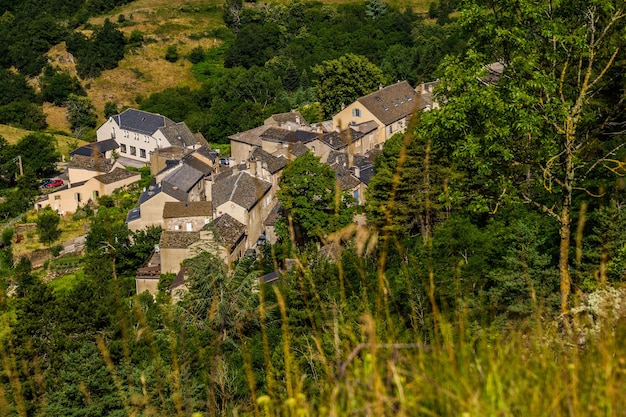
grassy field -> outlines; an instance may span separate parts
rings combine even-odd
[[[51,134],[57,141],[56,147],[67,160],[68,160],[70,151],[78,147],[86,144],[87,142],[77,139],[73,137],[59,134]],[[6,125],[0,124],[0,136],[4,137],[8,142],[10,144],[14,144],[24,137],[32,132],[30,131]]]
[[[93,18],[88,22],[93,25],[101,25],[106,18],[117,23],[123,15],[124,21],[120,23],[120,30],[128,37],[132,31],[137,30],[144,34],[144,45],[136,50],[128,52],[117,68],[105,71],[98,78],[82,80],[83,84],[97,111],[100,123],[104,122],[103,111],[106,102],[111,101],[122,107],[138,107],[137,99],[168,88],[182,86],[197,88],[200,84],[191,71],[191,63],[184,58],[192,49],[198,46],[208,49],[219,45],[219,40],[209,35],[213,29],[222,26],[222,2],[215,0],[210,1],[190,0],[177,1],[169,0],[137,0],[105,15]],[[60,67],[71,74],[76,75],[73,58],[66,50],[64,42],[53,48],[48,55],[53,65]],[[428,10],[429,2],[424,0],[395,0],[388,3],[401,8],[412,7],[417,12],[424,12]],[[47,107],[48,122],[52,129],[67,130],[67,123],[63,117],[59,117],[59,110],[52,107]],[[174,64],[163,59],[168,45],[176,45],[181,58]],[[324,0],[330,4],[337,4],[353,2],[344,0]],[[250,7],[259,7],[255,3]],[[292,0],[279,0],[283,2]]]

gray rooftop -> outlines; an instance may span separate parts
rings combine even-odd
[[[379,120],[384,124],[387,125],[404,118],[410,115],[419,108],[417,92],[405,80],[383,88],[360,98],[357,100],[374,115]]]
[[[212,223],[212,226],[215,230],[217,235],[216,238],[220,243],[230,249],[236,246],[237,243],[245,236],[246,226],[227,214],[223,214]],[[211,224],[207,226],[211,228]]]
[[[194,217],[211,217],[213,213],[212,206],[212,202],[206,201],[194,201],[190,202],[165,202],[163,210],[163,219],[171,218]]]
[[[187,193],[204,177],[204,173],[187,164],[182,164],[182,166],[166,176],[162,181],[163,187],[167,184],[173,188]]]
[[[249,161],[260,161],[263,168],[267,169],[272,175],[285,167],[287,163],[287,159],[283,156],[277,157],[258,147],[255,147],[251,154],[250,153]]]
[[[160,128],[175,124],[173,121],[161,115],[134,109],[128,109],[117,115],[111,116],[122,129],[129,130],[143,134],[152,135]]]
[[[190,130],[184,122],[172,124],[158,129],[165,137],[171,145],[175,146],[186,147],[190,147],[198,143],[198,139]]]
[[[133,172],[117,167],[111,172],[94,177],[97,180],[103,184],[111,184],[120,181],[125,180],[132,177],[137,177],[136,181],[140,180],[141,174],[137,172]]]
[[[252,176],[246,172],[240,172],[236,174],[221,180],[215,183],[212,188],[212,196],[213,206],[216,208],[225,203],[231,201],[249,210],[270,190],[271,184],[258,178]]]

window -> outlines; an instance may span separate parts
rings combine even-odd
[[[140,149],[140,157],[142,158],[146,158],[146,150],[144,149]]]
[[[359,199],[359,194],[358,190],[355,190],[353,193],[354,200],[355,199],[358,203]]]
[[[111,134],[111,138],[115,138],[115,129],[116,128],[112,127]]]
[[[125,144],[120,144],[120,152],[123,153],[127,153],[127,148]]]
[[[392,134],[393,133],[393,129],[392,125],[389,125],[389,134]],[[132,151],[132,146],[131,148],[131,153]]]
[[[352,116],[357,117],[361,117],[361,110],[357,108],[358,109],[353,109],[352,112]]]
[[[124,137],[128,138],[129,136],[129,132],[126,130],[124,130]]]
[[[136,155],[136,147],[134,146],[130,146],[130,154],[132,155]]]
[[[397,129],[400,130],[403,128],[403,124],[402,121],[398,121],[397,124]]]
[[[186,225],[186,231],[191,232],[192,230],[192,224],[191,222],[187,222]]]
[[[95,191],[92,191],[92,199],[95,200],[99,197],[99,192],[97,190],[93,190]]]
[[[54,200],[60,200],[61,198],[61,196],[59,195],[55,195],[54,198]]]
[[[80,203],[82,200],[82,198],[81,193],[75,193],[74,196],[75,200]]]
[[[177,231],[179,230],[179,225],[174,225],[174,230]]]

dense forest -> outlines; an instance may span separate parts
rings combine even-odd
[[[424,16],[377,1],[334,6],[296,2],[250,7],[230,0],[223,5],[224,27],[214,33],[224,41],[215,51],[196,50],[190,58],[203,78],[202,89],[175,88],[142,99],[141,108],[187,122],[218,142],[227,134],[258,125],[266,115],[299,107],[312,121],[327,117],[342,103],[318,90],[328,64],[360,62],[370,76],[385,82],[439,80],[434,96],[440,106],[414,115],[407,132],[387,140],[375,166],[364,209],[333,193],[333,173],[309,153],[291,162],[284,171],[279,197],[287,216],[276,226],[282,239],[275,245],[264,245],[259,258],[244,257],[231,268],[207,252],[186,261],[189,293],[177,304],[168,289],[175,277],[163,274],[158,295],[134,294],[134,271],[146,262],[159,238],[160,228],[131,233],[123,222],[140,189],[101,198],[97,213],[87,207],[74,216],[90,222],[85,255],[79,259],[56,259],[36,271],[26,258],[13,259],[14,228],[4,227],[1,238],[2,307],[0,413],[4,416],[327,416],[619,415],[624,404],[626,351],[622,287],[626,274],[624,51],[625,7],[623,0],[563,1],[471,1],[434,4]],[[52,82],[61,75],[54,69],[22,67],[4,54],[5,106],[42,100],[23,78],[41,72],[51,86],[72,88],[66,95],[81,103],[81,82]],[[67,39],[81,49],[91,40],[68,31],[85,21],[78,18],[116,5],[103,2],[74,2],[72,7],[50,4],[62,32],[45,42]],[[16,182],[14,157],[51,143],[47,135],[39,133],[14,145],[0,142],[4,182],[14,193],[34,186]],[[54,250],[56,226],[45,211],[35,216],[39,238]],[[57,156],[51,151],[22,183],[45,174]],[[302,200],[302,178],[312,173],[322,181]],[[123,42],[110,21],[92,35]],[[4,21],[26,11],[0,3]],[[275,283],[265,285],[259,278],[280,268],[282,275]],[[73,264],[72,273],[47,281],[42,277]],[[367,228],[349,222],[355,211],[367,216]],[[502,73],[491,77],[487,65],[500,62]],[[350,102],[350,81],[336,76]],[[180,59],[172,47],[168,59]]]

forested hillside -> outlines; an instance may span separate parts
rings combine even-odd
[[[196,47],[183,54],[183,43],[163,47],[162,63],[186,61],[197,78],[196,86],[177,86],[148,96],[136,91],[137,103],[108,103],[110,115],[131,104],[187,123],[213,141],[222,143],[229,134],[260,125],[269,114],[298,108],[309,121],[323,120],[361,94],[353,81],[362,75],[388,84],[402,78],[413,84],[438,79],[432,109],[414,114],[407,131],[388,140],[377,157],[364,208],[336,196],[333,172],[308,153],[286,165],[279,196],[285,215],[276,225],[279,243],[263,245],[259,258],[246,256],[231,266],[206,252],[184,262],[189,292],[177,304],[169,287],[178,277],[161,275],[158,295],[135,294],[134,277],[159,242],[160,228],[129,232],[124,219],[149,177],[136,189],[99,199],[97,213],[87,206],[73,216],[90,224],[82,258],[54,258],[38,270],[26,258],[14,259],[15,228],[2,229],[0,256],[2,331],[0,335],[0,415],[5,416],[530,416],[621,415],[626,399],[623,288],[626,273],[626,154],[624,97],[626,6],[622,0],[492,1],[436,2],[424,13],[375,1],[335,5],[301,2],[251,4],[230,0],[216,8],[199,10],[223,21],[202,36],[216,40],[215,48]],[[57,68],[27,66],[9,55],[22,38],[7,24],[26,10],[2,1],[2,36],[14,36],[6,47],[2,109],[16,105],[40,115],[45,88],[33,90],[30,77],[38,75],[52,91],[62,87],[79,115],[91,115],[86,79],[97,84],[97,73],[68,74]],[[63,38],[75,53],[77,69],[101,55],[92,48],[124,43],[124,57],[150,45],[152,38],[136,33],[132,48],[129,36],[117,30],[135,16],[104,20],[85,36],[87,17],[121,5],[95,2],[50,5],[56,29],[41,38],[41,51]],[[57,158],[45,133],[39,133],[13,146],[0,141],[0,156],[7,162],[35,147],[49,158]],[[36,235],[54,251],[56,224],[49,225],[45,212],[35,215]],[[103,71],[125,58],[112,53],[95,67]],[[363,72],[333,77],[328,69],[349,66]],[[15,186],[13,165],[3,174],[8,185]],[[355,212],[366,217],[359,226],[349,222]],[[279,278],[270,284],[260,279],[273,271]],[[13,191],[30,188],[23,176]]]

